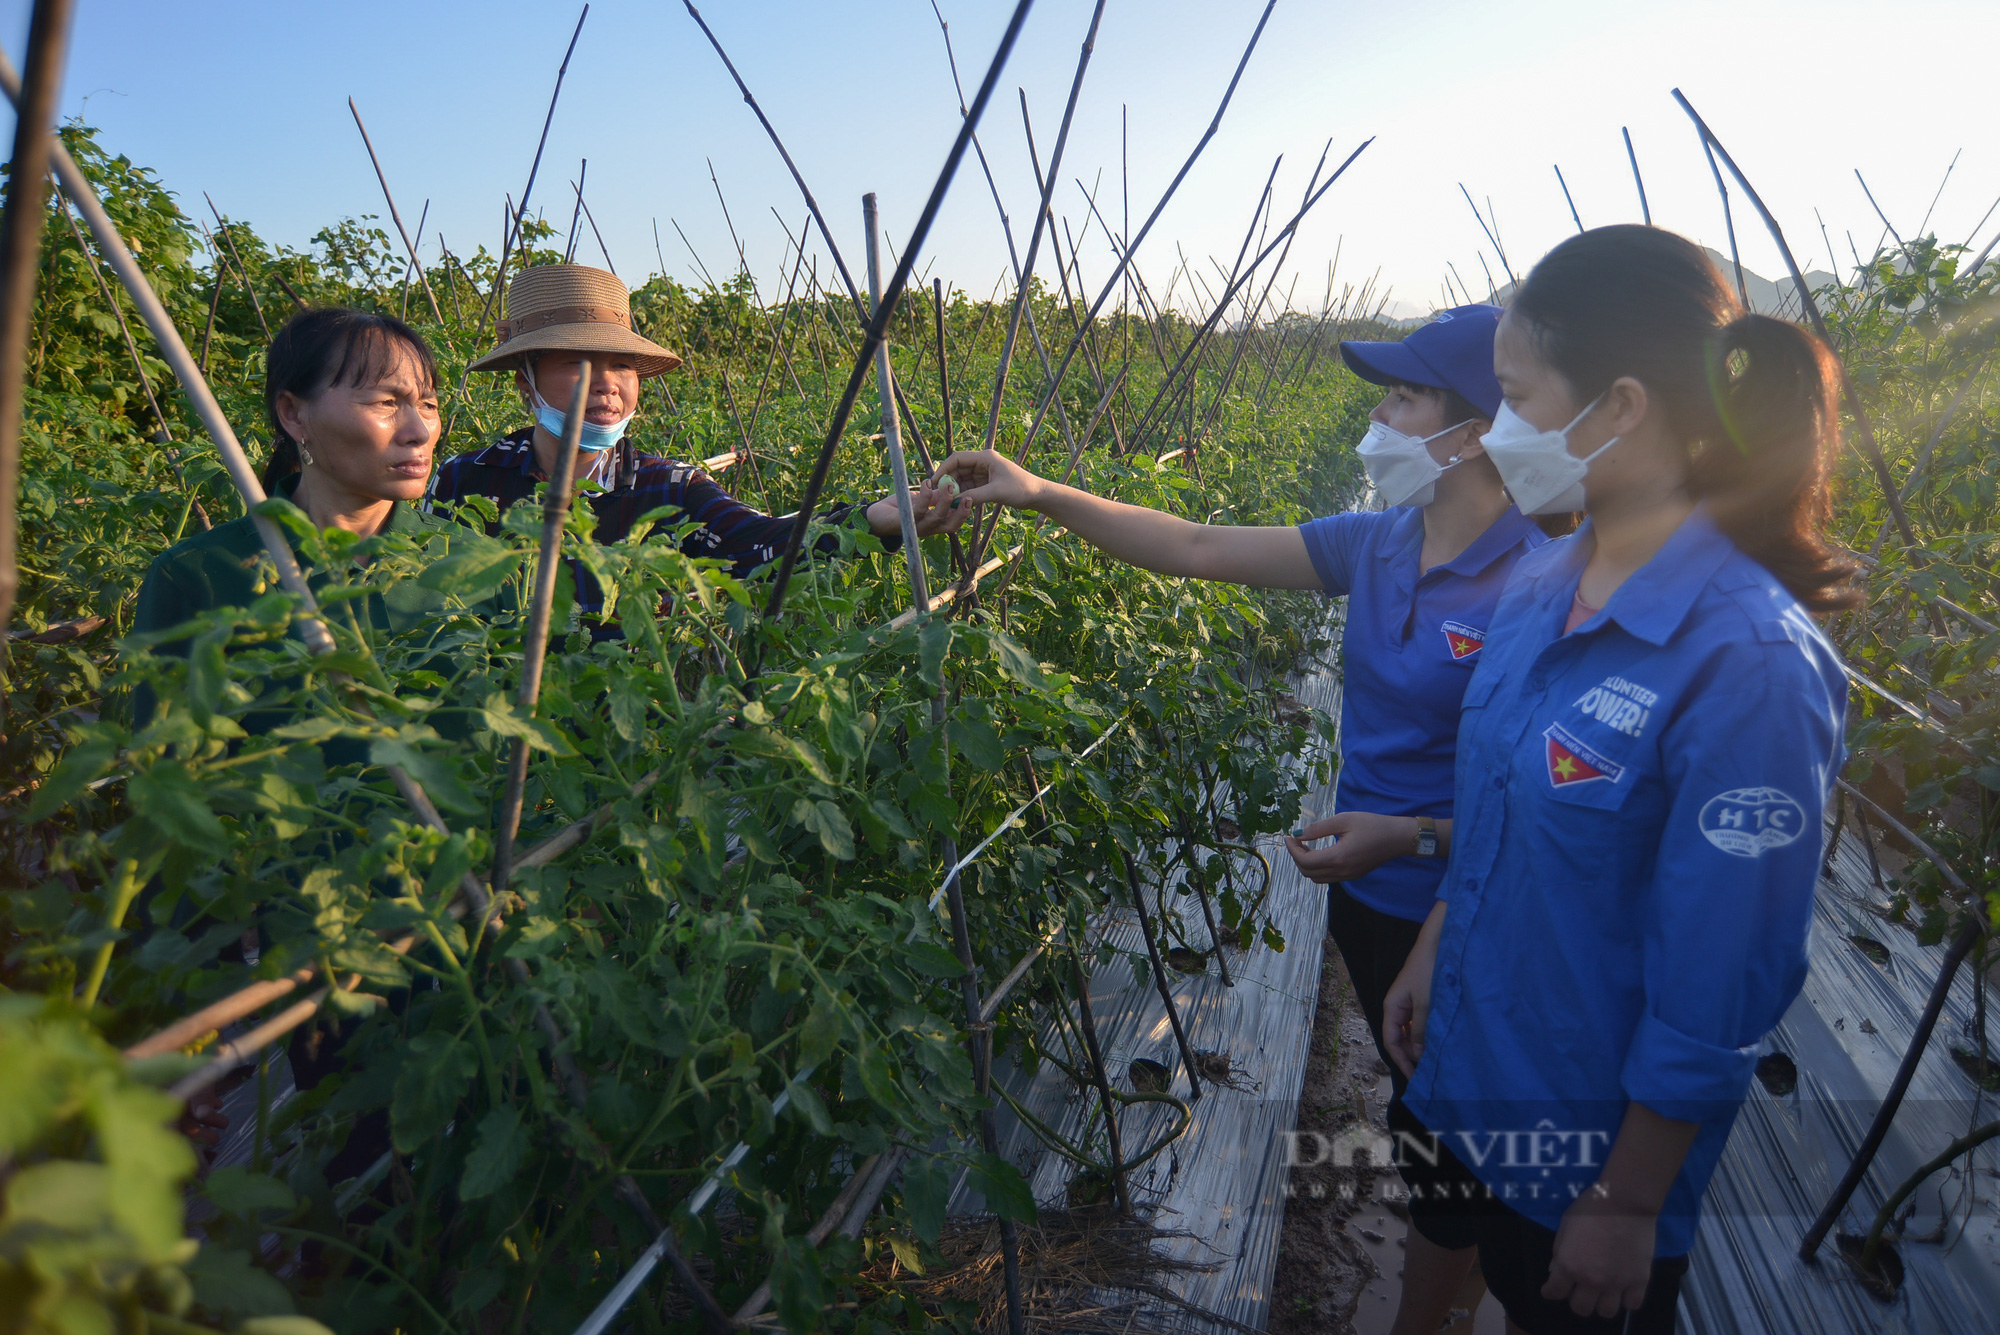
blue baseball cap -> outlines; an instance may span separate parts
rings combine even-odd
[[[1450,390],[1459,394],[1491,420],[1498,412],[1503,397],[1494,372],[1494,339],[1503,308],[1476,303],[1443,310],[1399,342],[1342,342],[1339,349],[1348,367],[1361,378],[1377,384],[1397,382]]]

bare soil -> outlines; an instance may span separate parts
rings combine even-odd
[[[1391,1168],[1372,1168],[1362,1154],[1351,1166],[1337,1167],[1330,1161],[1339,1137],[1351,1145],[1386,1133],[1391,1090],[1388,1072],[1372,1040],[1333,941],[1326,942],[1319,1004],[1298,1115],[1299,1151],[1291,1177],[1279,1249],[1268,1330],[1275,1335],[1388,1335],[1400,1296],[1407,1213],[1396,1200],[1401,1183]],[[1503,1335],[1506,1322],[1475,1269],[1439,1335]]]
[[[1371,1194],[1372,1177],[1362,1170],[1316,1166],[1293,1168],[1281,1234],[1268,1329],[1275,1335],[1343,1335],[1354,1330],[1355,1311],[1370,1283],[1379,1277],[1378,1266],[1350,1225]],[[1380,1111],[1371,1107],[1368,1095],[1382,1079],[1379,1056],[1371,1042],[1338,953],[1330,939],[1326,943],[1320,997],[1298,1115],[1302,1161],[1318,1157],[1308,1133],[1317,1133],[1328,1141],[1370,1116],[1386,1130]]]

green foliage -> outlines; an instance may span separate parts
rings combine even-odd
[[[739,1139],[752,1149],[727,1180],[747,1230],[698,1219],[683,1241],[712,1260],[726,1307],[769,1274],[781,1316],[804,1330],[833,1302],[904,1323],[916,1310],[859,1277],[873,1243],[808,1247],[801,1236],[860,1157],[900,1146],[918,1151],[890,1235],[935,1237],[944,1188],[962,1165],[993,1208],[1031,1218],[1034,1203],[1010,1166],[965,1150],[977,1108],[949,923],[933,908],[943,836],[976,843],[1045,782],[1052,791],[961,878],[977,966],[990,986],[1058,920],[1080,925],[1125,893],[1122,867],[1184,831],[1234,822],[1243,841],[1292,826],[1303,794],[1331,772],[1325,729],[1278,689],[1284,672],[1322,650],[1318,598],[1190,584],[1115,565],[1064,533],[1006,516],[991,548],[1023,559],[943,617],[892,629],[907,599],[902,563],[859,530],[838,535],[844,556],[801,568],[779,624],[759,618],[765,590],[684,555],[655,523],[600,546],[579,503],[565,547],[610,593],[611,638],[561,600],[537,711],[514,705],[539,506],[517,506],[494,537],[318,533],[289,505],[269,506],[314,566],[336,654],[310,661],[294,632],[300,610],[265,571],[258,600],[147,638],[130,634],[132,598],[154,554],[242,509],[128,308],[173,443],[164,442],[85,257],[54,219],[24,453],[22,628],[106,617],[81,639],[15,648],[0,778],[14,813],[0,909],[0,983],[65,996],[109,952],[99,1007],[65,1021],[122,1080],[133,1078],[94,1034],[125,1044],[248,980],[309,966],[360,991],[336,991],[311,1043],[340,1055],[332,1074],[269,1115],[258,1170],[209,1174],[198,1255],[181,1245],[177,1201],[116,1247],[132,1275],[174,1272],[183,1318],[259,1330],[310,1317],[338,1330],[573,1326],[650,1238],[612,1182],[629,1171],[664,1216]],[[1297,323],[1263,340],[1211,424],[1183,414],[1120,460],[1109,423],[1135,424],[1163,374],[1154,343],[1189,331],[1112,317],[1077,363],[1036,448],[1053,469],[1104,395],[1098,375],[1130,369],[1083,463],[1089,486],[1200,519],[1281,524],[1344,506],[1359,476],[1347,451],[1372,397]],[[385,234],[366,217],[322,229],[309,253],[271,246],[234,222],[197,263],[196,227],[152,178],[66,129],[252,451],[259,453],[263,335],[303,299],[407,312],[434,343],[447,390],[492,337],[478,328],[496,263],[484,249],[429,270],[446,322],[437,327]],[[640,447],[694,460],[756,442],[726,482],[771,513],[796,504],[860,326],[845,295],[757,287],[743,275],[699,292],[657,277],[634,294],[638,325],[689,358],[634,424]],[[520,850],[593,813],[596,832],[570,853],[517,875],[500,929],[480,935],[450,912],[461,878],[492,866],[496,799],[516,741],[532,755]],[[956,294],[945,312],[956,424],[983,422],[1007,310]],[[891,327],[916,431],[943,454],[932,308],[912,294]],[[509,378],[482,376],[448,399],[450,453],[523,421]],[[1253,885],[1227,885],[1212,849],[1197,868],[1242,948],[1282,948]],[[835,499],[880,495],[888,472],[864,406],[835,457]],[[1022,350],[1001,409],[999,443],[1019,447],[1041,382]],[[1046,959],[997,1022],[1002,1047],[1026,1037],[1029,999],[1062,981]],[[415,822],[387,776],[393,764],[419,780],[446,815],[448,834]],[[136,1145],[169,1187],[187,1174],[186,1148],[157,1129]],[[1199,374],[1205,413],[1230,362],[1227,338]],[[1069,324],[1061,295],[1035,290],[1043,330]],[[63,1174],[91,1168],[87,1144],[46,1150]],[[584,1073],[589,1101],[571,1106],[557,1057]],[[1205,808],[1202,766],[1231,793],[1227,812]],[[942,542],[926,553],[933,589],[954,580]],[[139,728],[126,704],[143,687],[159,704]],[[1194,465],[1152,462],[1195,434]],[[392,628],[378,630],[355,607],[379,599]],[[559,1053],[535,1018],[540,1003],[558,1023]]]
[[[1874,685],[1856,685],[1849,777],[1898,813],[1953,865],[1972,893],[1959,894],[1927,859],[1918,856],[1894,887],[1898,909],[1929,942],[1951,935],[1968,913],[2000,922],[2000,693],[1994,673],[2000,635],[1991,629],[2000,564],[2000,500],[1991,463],[2000,434],[2000,318],[2000,264],[1971,273],[1965,249],[1928,236],[1879,254],[1856,270],[1850,283],[1820,294],[1850,376],[1861,395],[1880,449],[1904,493],[1916,543],[1904,544],[1873,473],[1857,454],[1845,460],[1835,506],[1838,527],[1850,547],[1879,556],[1865,572],[1868,600],[1863,609],[1834,618],[1829,628],[1850,662]],[[1858,441],[1861,429],[1850,420],[1847,438]],[[1938,598],[1974,614],[1950,611]]]

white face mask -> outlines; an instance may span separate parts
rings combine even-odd
[[[1598,397],[1562,430],[1542,431],[1525,421],[1508,404],[1502,404],[1491,431],[1481,441],[1519,511],[1531,515],[1565,513],[1586,509],[1584,482],[1591,462],[1622,439],[1615,435],[1588,456],[1579,458],[1569,451],[1567,434],[1597,407],[1603,396]]]
[[[1465,426],[1465,421],[1429,437],[1419,438],[1405,434],[1380,422],[1371,422],[1370,428],[1356,447],[1371,483],[1388,507],[1407,505],[1426,506],[1435,498],[1435,481],[1447,467],[1455,466],[1460,460],[1455,456],[1450,464],[1440,465],[1432,457],[1427,447],[1429,443]]]

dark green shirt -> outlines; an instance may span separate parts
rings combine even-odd
[[[154,559],[138,595],[133,632],[144,633],[169,629],[215,607],[249,607],[258,598],[257,572],[266,555],[263,540],[247,514],[178,543]],[[414,504],[396,503],[384,528],[418,533],[464,534],[467,527],[442,516],[426,514]],[[377,630],[406,629],[404,618],[393,615],[378,596],[367,599],[369,623]],[[278,481],[276,496],[290,501],[299,482],[298,473]],[[161,652],[185,653],[185,643],[161,645]],[[323,576],[315,578],[308,569],[309,584],[316,585]],[[294,554],[306,560],[294,545]]]
[[[263,541],[250,516],[245,515],[178,543],[153,559],[139,593],[133,629],[136,634],[167,630],[217,607],[249,607],[261,595],[256,583],[267,556]],[[415,534],[465,535],[472,530],[444,516],[427,514],[413,504],[399,502],[393,507],[382,531],[399,530]],[[402,632],[424,621],[429,613],[394,611],[378,593],[361,600],[366,626],[375,631]],[[151,688],[142,684],[132,697],[132,724],[141,728],[151,721],[155,705]],[[298,473],[280,480],[274,490],[276,497],[292,500],[300,477]],[[254,733],[284,720],[267,712],[243,720]],[[294,543],[293,550],[305,569],[310,587],[319,587],[327,575],[315,572]],[[159,653],[186,656],[189,643],[184,639],[158,645]]]

